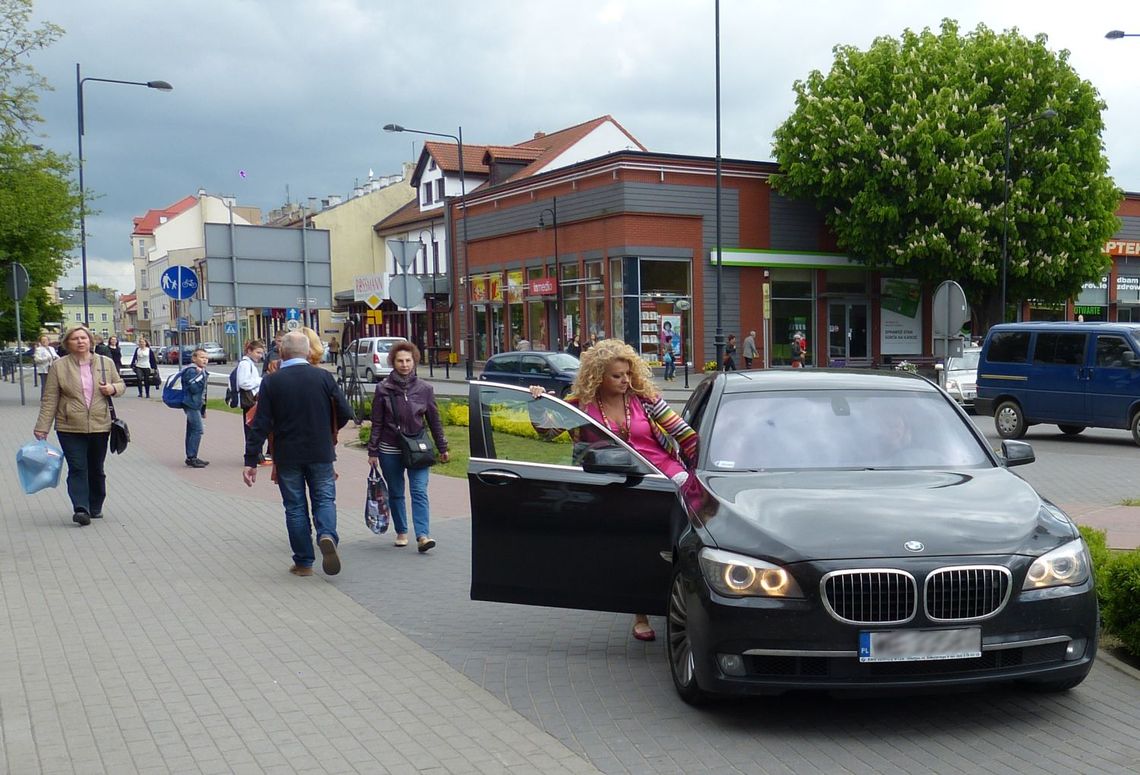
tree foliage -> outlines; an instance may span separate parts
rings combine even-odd
[[[33,52],[48,47],[63,34],[62,28],[47,21],[34,30],[28,27],[32,12],[33,0],[0,0],[0,135],[17,134],[23,136],[42,119],[35,110],[39,92],[50,87],[27,60]]]
[[[981,25],[963,36],[954,20],[943,20],[940,33],[905,31],[900,39],[880,37],[864,52],[850,46],[836,46],[834,65],[826,75],[816,71],[794,85],[796,108],[775,133],[774,154],[783,171],[771,182],[780,193],[817,203],[843,250],[859,263],[934,283],[953,278],[964,286],[977,312],[990,321],[1000,320],[1001,245],[1004,216],[1008,215],[1008,299],[1059,301],[1077,294],[1082,282],[1099,278],[1109,264],[1102,247],[1119,226],[1114,213],[1123,195],[1109,177],[1102,141],[1104,104],[1094,87],[1069,67],[1067,51],[1050,52],[1045,35],[1029,40],[1015,29],[998,34]],[[1007,212],[1003,212],[1005,121],[1010,121],[1010,185]],[[1058,113],[1054,119],[1033,120],[1049,109]]]

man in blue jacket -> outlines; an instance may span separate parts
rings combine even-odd
[[[243,479],[249,487],[256,481],[258,460],[261,448],[269,434],[273,433],[273,455],[278,486],[281,492],[294,565],[288,570],[296,576],[312,576],[315,555],[312,537],[314,529],[322,556],[322,570],[330,576],[339,573],[341,564],[337,549],[335,489],[335,435],[355,414],[329,371],[309,364],[309,340],[303,332],[290,332],[283,337],[280,345],[281,365],[278,371],[265,377],[261,383],[256,414],[247,438],[244,459]]]
[[[204,419],[206,412],[206,394],[208,379],[206,368],[208,356],[204,349],[198,348],[191,353],[191,365],[185,368],[181,374],[181,384],[183,391],[183,407],[186,417],[185,451],[186,455],[185,465],[194,468],[203,468],[209,465],[208,461],[201,460],[198,456],[200,442],[204,432]]]

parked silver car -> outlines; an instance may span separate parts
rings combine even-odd
[[[951,357],[947,359],[945,370],[945,389],[960,405],[967,409],[973,409],[977,391],[977,373],[981,348],[977,347],[964,348],[961,356]]]
[[[218,342],[206,342],[197,346],[206,351],[209,363],[220,363],[224,364],[228,362],[228,357],[223,347]]]
[[[358,379],[367,382],[378,382],[393,370],[388,363],[388,354],[395,344],[406,341],[400,337],[363,337],[353,342],[343,353],[344,367],[346,374],[351,374],[354,368]]]

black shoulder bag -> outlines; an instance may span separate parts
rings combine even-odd
[[[109,442],[109,451],[115,454],[120,454],[125,451],[130,441],[130,433],[127,423],[117,416],[111,396],[106,396],[111,418],[111,424]],[[104,363],[101,359],[102,384],[106,384]]]
[[[401,451],[403,464],[407,468],[417,469],[431,466],[436,462],[434,449],[428,435],[426,426],[416,434],[406,434],[399,421],[394,395],[389,393],[389,404],[392,411],[392,422],[397,432],[397,443]]]

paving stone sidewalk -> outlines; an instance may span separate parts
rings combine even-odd
[[[351,574],[351,566],[339,577],[292,578],[280,503],[267,475],[253,490],[199,486],[181,466],[183,418],[175,411],[130,395],[117,402],[135,437],[125,455],[109,457],[106,518],[82,529],[72,523],[64,486],[27,497],[19,488],[14,463],[17,448],[31,439],[37,404],[20,405],[18,386],[3,382],[0,393],[0,513],[0,770],[12,773],[203,773],[316,772],[416,773],[597,772],[586,760],[341,592],[335,584]],[[230,417],[209,417],[204,452],[216,455],[206,481],[239,479],[240,426]],[[358,496],[341,497],[340,528],[343,546],[371,537],[357,513]]]

